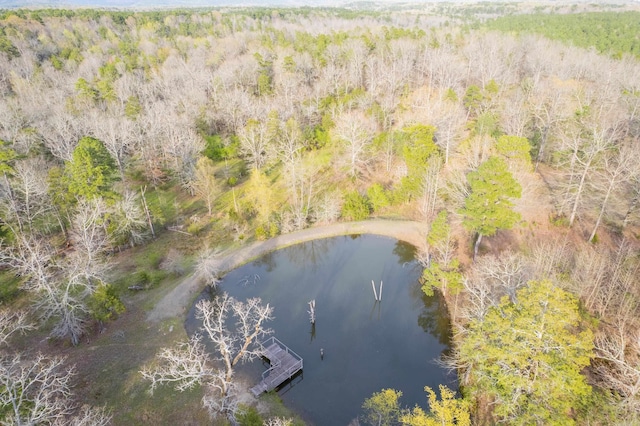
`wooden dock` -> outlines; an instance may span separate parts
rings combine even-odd
[[[271,391],[284,382],[289,379],[303,369],[303,362],[302,358],[277,339],[272,337],[262,343],[261,356],[269,361],[270,366],[262,375],[262,380],[250,390],[256,398],[260,393]]]

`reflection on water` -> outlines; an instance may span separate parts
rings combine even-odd
[[[280,250],[228,273],[222,281],[220,289],[239,299],[259,297],[274,307],[275,320],[269,326],[275,330],[275,336],[304,358],[304,373],[290,390],[280,392],[285,403],[298,412],[312,425],[345,425],[360,414],[363,400],[383,388],[394,388],[403,391],[402,403],[410,407],[418,404],[426,408],[425,385],[435,388],[442,382],[456,389],[455,377],[449,375],[434,362],[449,348],[450,326],[445,305],[439,296],[427,297],[420,291],[419,278],[422,270],[414,259],[414,247],[388,238],[365,235],[358,237],[339,237],[309,242]],[[264,368],[259,361],[242,367],[244,373],[253,376],[257,382]],[[378,290],[380,281],[384,282],[382,302],[375,302],[371,284],[373,279]],[[316,299],[316,325],[309,323],[308,301]],[[187,333],[194,333],[199,326],[191,311],[186,323]],[[208,292],[200,297],[212,297]]]
[[[440,292],[434,292],[434,296],[429,296],[425,295],[421,288],[423,286],[419,283],[415,283],[414,287],[417,291],[416,292],[422,303],[421,311],[418,317],[418,323],[425,332],[437,337],[440,343],[447,346],[451,346],[451,324],[444,298]]]
[[[398,263],[405,265],[410,262],[414,261],[415,253],[415,248],[410,245],[400,241],[397,241],[393,250],[393,254],[397,256]]]
[[[323,264],[323,260],[333,244],[331,244],[332,239],[322,239],[320,240],[315,240],[302,244],[297,245],[295,250],[285,250],[284,252],[287,256],[290,262],[294,264],[303,265],[313,271],[317,271],[319,267]]]

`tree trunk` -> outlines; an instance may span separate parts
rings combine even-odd
[[[595,237],[598,228],[600,224],[609,198],[615,184],[616,180],[612,179],[609,185],[604,199],[596,222],[592,232],[588,240],[591,243]]]
[[[638,193],[632,200],[626,213],[623,220],[622,227],[625,228],[628,224],[629,221],[632,214],[635,210],[640,202],[640,193]]]
[[[479,233],[476,241],[474,247],[473,261],[475,262],[479,248],[483,235]]]
[[[153,238],[155,238],[156,237],[153,225],[148,207],[145,196],[146,186],[145,187],[141,187],[141,193],[142,197],[143,205],[145,212],[150,228]]]
[[[572,227],[576,216],[580,200],[584,186],[587,174],[590,168],[591,161],[588,161],[584,168],[580,181],[576,195],[573,205],[572,210],[569,221],[569,227]]]
[[[537,172],[539,164],[544,154],[544,149],[546,144],[549,127],[545,126],[542,131],[541,140],[538,152],[536,156],[536,159],[534,168],[534,172]]]

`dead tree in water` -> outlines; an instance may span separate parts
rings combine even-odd
[[[310,308],[308,312],[310,316],[310,320],[311,324],[315,324],[316,317],[315,314],[315,299],[308,302],[308,304]]]
[[[376,302],[380,302],[382,299],[382,294],[383,282],[381,281],[379,292],[376,291],[375,284],[373,280],[371,282],[374,295],[374,298]]]

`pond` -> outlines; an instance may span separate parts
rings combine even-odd
[[[275,336],[304,359],[303,374],[282,387],[279,393],[286,405],[301,415],[311,425],[345,425],[361,414],[364,400],[385,387],[403,391],[401,405],[409,407],[417,405],[427,408],[424,385],[437,389],[439,383],[457,389],[456,377],[435,363],[449,348],[450,324],[444,301],[438,296],[428,297],[423,294],[418,281],[422,269],[414,258],[415,250],[411,245],[388,238],[370,235],[353,235],[312,241],[275,251],[230,272],[223,279],[219,289],[240,300],[257,297],[274,307],[275,319],[269,325],[275,332]],[[242,367],[242,372],[254,377],[257,384],[264,368],[260,360]],[[190,335],[199,327],[192,308],[186,322],[187,331]],[[316,300],[316,326],[310,325],[308,301]],[[372,279],[376,284],[376,293],[383,281],[382,300],[376,303],[371,283]],[[200,297],[211,297],[206,290]],[[324,358],[320,358],[320,349],[324,350]]]

